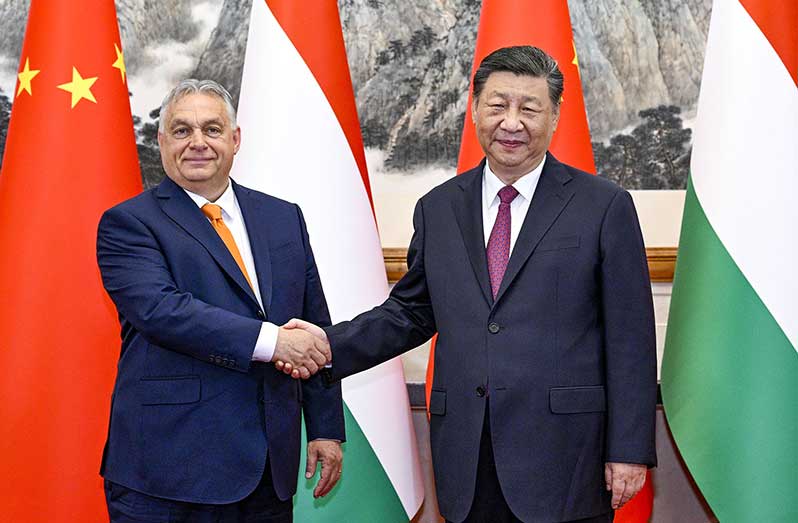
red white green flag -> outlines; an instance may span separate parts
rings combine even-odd
[[[242,146],[231,175],[242,184],[299,204],[303,211],[333,322],[344,321],[384,301],[389,290],[371,200],[368,175],[337,6],[333,0],[253,0],[239,107],[239,123],[242,129]],[[344,445],[344,475],[333,491],[322,500],[313,500],[312,491],[316,478],[309,482],[301,474],[299,490],[294,502],[297,522],[407,522],[415,515],[423,499],[423,482],[401,361],[397,359],[343,380],[347,441]]]
[[[791,523],[798,521],[798,298],[798,235],[795,230],[798,219],[798,63],[798,2],[782,0],[716,0],[713,5],[693,145],[690,180],[687,191],[662,370],[662,393],[668,422],[680,451],[696,483],[719,520],[724,523],[748,522]]]

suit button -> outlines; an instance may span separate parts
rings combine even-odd
[[[265,320],[266,318],[265,314],[262,310],[258,310],[257,313],[257,317],[262,320]]]
[[[488,330],[491,334],[495,334],[499,332],[500,331],[500,327],[497,323],[493,322],[491,322],[488,326]]]
[[[476,393],[478,397],[484,397],[486,393],[486,390],[484,386],[481,385],[476,388]]]

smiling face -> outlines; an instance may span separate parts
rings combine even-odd
[[[184,189],[203,196],[210,201],[215,201],[227,187],[234,155],[238,152],[240,144],[240,129],[233,127],[223,100],[213,95],[201,93],[186,94],[169,105],[164,118],[163,132],[159,132],[158,139],[163,166],[167,176]]]
[[[472,117],[474,121],[478,140],[487,157],[491,171],[507,184],[512,183],[538,166],[543,159],[550,143],[559,119],[559,108],[554,106],[550,99],[547,81],[543,78],[501,71],[492,73],[488,77],[480,94],[472,103]]]

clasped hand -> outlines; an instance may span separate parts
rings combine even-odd
[[[272,361],[277,369],[296,378],[308,379],[312,375],[325,366],[330,364],[332,360],[331,350],[324,331],[319,327],[311,323],[297,319],[292,319],[279,329],[277,341]]]

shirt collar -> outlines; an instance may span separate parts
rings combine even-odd
[[[521,177],[512,185],[525,200],[531,201],[533,195],[545,163],[546,155],[537,167],[525,175]],[[487,161],[484,168],[484,185],[485,189],[484,194],[486,207],[489,207],[497,201],[498,197],[498,193],[505,185],[491,170]]]
[[[211,202],[202,196],[187,190],[188,189],[183,189],[186,193],[199,208],[201,208],[207,203],[212,203],[219,206],[228,217],[232,216],[232,211],[236,206],[236,202],[235,195],[232,184],[228,180],[228,186],[219,198],[215,202]]]

